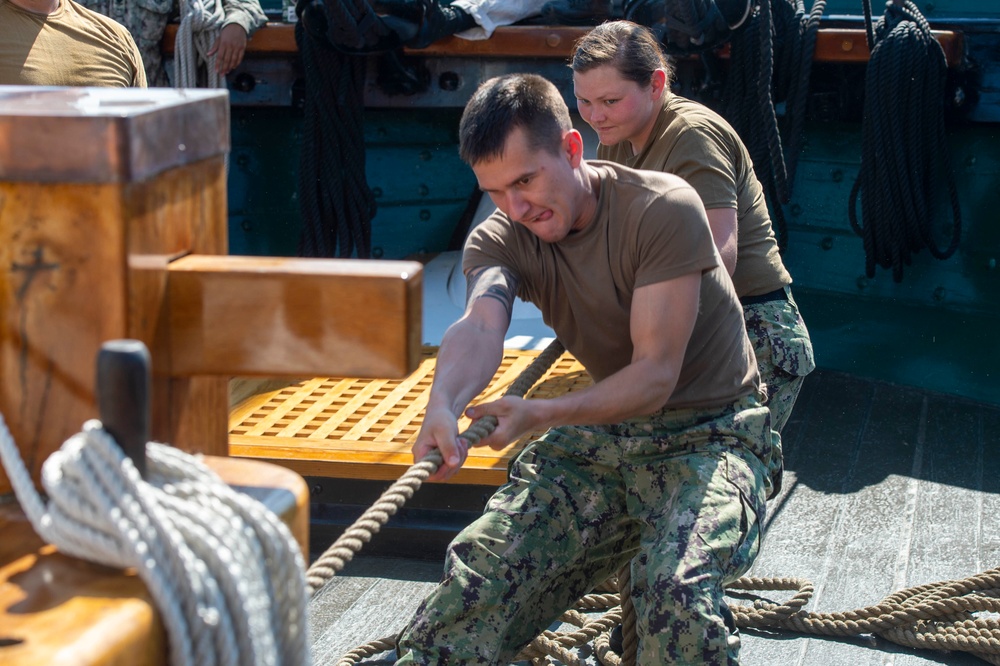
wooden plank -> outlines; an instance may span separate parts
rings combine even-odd
[[[497,28],[489,40],[467,40],[453,36],[443,38],[423,49],[403,49],[408,55],[439,57],[521,57],[567,59],[572,57],[575,42],[589,31],[588,27],[570,26],[508,26]],[[865,63],[869,57],[865,31],[861,29],[822,28],[818,31],[814,62]],[[298,51],[294,35],[294,25],[270,22],[256,32],[247,45],[247,58],[296,55]],[[962,33],[950,30],[933,30],[933,34],[942,46],[949,66],[955,66],[962,62]],[[172,24],[167,26],[162,45],[163,54],[173,57],[177,26]],[[728,47],[719,51],[723,57],[728,57]]]
[[[38,537],[20,508],[15,503],[0,504],[0,661],[6,666],[156,666],[168,664],[166,635],[151,596],[139,576],[64,555]],[[226,482],[260,500],[290,527],[304,553],[308,553],[308,490],[303,479],[282,468],[255,461],[208,457],[204,460]]]
[[[94,363],[101,342],[133,336],[149,346],[155,375],[152,399],[153,438],[194,452],[225,453],[228,398],[225,378],[164,379],[160,343],[170,337],[163,331],[165,268],[172,258],[190,252],[226,253],[225,149],[228,145],[228,106],[224,93],[205,91],[114,91],[106,88],[75,91],[41,89],[0,99],[0,152],[16,149],[19,155],[45,155],[45,161],[0,156],[4,166],[0,189],[0,407],[35,479],[43,461],[88,419],[97,416],[93,401]],[[11,490],[5,476],[0,472],[0,495]],[[73,124],[74,115],[86,117],[84,126]],[[198,142],[187,150],[183,142]]]
[[[170,346],[168,374],[179,376],[203,374],[264,376],[345,375],[364,377],[403,377],[415,368],[419,357],[422,292],[422,266],[416,261],[390,261],[282,258],[192,255],[169,264]]]
[[[341,575],[334,578],[312,599],[309,606],[310,628],[313,641],[312,652],[314,663],[333,663],[351,649],[374,640],[397,634],[402,630],[423,598],[432,590],[441,575],[443,566],[441,562],[387,558],[357,558],[347,565]]]

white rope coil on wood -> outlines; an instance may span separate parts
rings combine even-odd
[[[66,554],[113,567],[134,568],[146,584],[162,616],[169,639],[171,664],[175,666],[306,666],[311,660],[308,646],[304,564],[298,544],[286,526],[260,502],[229,487],[199,459],[174,448],[152,442],[147,443],[147,476],[145,480],[98,421],[89,421],[42,465],[42,484],[50,500],[46,503],[35,489],[4,420],[0,414],[0,457],[21,506],[39,535]]]
[[[207,75],[206,88],[225,87],[224,80],[215,69],[216,54],[208,56],[208,52],[219,36],[225,17],[221,0],[181,0],[181,18],[175,38],[175,78],[174,83],[176,88],[191,88],[198,87],[198,68],[200,62],[204,62]]]

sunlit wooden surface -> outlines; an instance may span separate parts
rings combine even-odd
[[[265,460],[287,467],[305,476],[385,480],[396,480],[413,462],[411,448],[421,424],[433,376],[437,348],[425,348],[423,359],[417,369],[403,380],[365,380],[357,378],[318,378],[301,381],[247,398],[233,409],[230,420],[230,455]],[[500,450],[481,447],[470,449],[468,461],[450,482],[498,486],[505,481],[508,463],[532,436],[528,436]],[[572,356],[563,354],[528,395],[538,397],[557,395],[591,383],[589,376]],[[499,398],[540,352],[506,350],[502,363],[490,385],[475,401]],[[471,423],[464,417],[458,426],[464,431]]]
[[[369,377],[403,377],[414,369],[419,359],[422,293],[422,266],[417,262],[331,259],[189,256],[169,265],[170,337],[170,375],[204,374],[314,376],[318,374],[359,375]]]

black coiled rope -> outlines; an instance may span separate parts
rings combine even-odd
[[[903,266],[911,264],[911,254],[926,247],[934,258],[947,259],[957,249],[961,233],[961,214],[954,177],[950,167],[944,122],[944,106],[947,64],[942,48],[931,32],[929,25],[913,3],[906,1],[899,5],[890,2],[874,33],[874,42],[866,76],[861,166],[850,196],[849,214],[852,227],[863,240],[868,278],[874,277],[876,266],[891,268],[894,282],[902,281]],[[951,237],[947,247],[941,249],[935,239],[934,218],[944,207],[950,207],[952,216]],[[941,201],[942,185],[949,199],[946,204]],[[857,216],[857,204],[860,197],[862,222]]]
[[[363,96],[366,68],[366,58],[340,52],[306,30],[301,20],[296,26],[295,33],[305,75],[305,99],[298,193],[303,226],[298,251],[302,257],[349,257],[356,251],[358,258],[369,258],[371,251],[371,223],[376,211],[374,196],[366,180],[363,123]]]
[[[809,15],[805,13],[803,0],[761,0],[744,29],[733,34],[730,50],[730,68],[724,89],[722,113],[742,138],[753,160],[755,172],[769,201],[779,248],[787,247],[787,229],[782,206],[789,201],[800,149],[814,49],[820,18],[825,10],[826,0],[815,0]],[[775,108],[775,101],[785,101],[784,132],[787,138],[783,141]]]

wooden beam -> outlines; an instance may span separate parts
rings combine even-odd
[[[192,255],[171,262],[168,267],[169,367],[163,370],[168,375],[285,376],[345,375],[371,377],[402,377],[413,371],[419,362],[422,307],[422,266],[417,262]]]
[[[575,41],[588,32],[589,28],[572,26],[509,26],[498,28],[489,40],[467,40],[452,36],[440,40],[423,49],[404,49],[410,55],[437,57],[518,57],[570,59]],[[814,62],[861,63],[868,61],[869,53],[864,29],[822,28],[818,30]],[[248,43],[246,52],[247,58],[295,55],[298,51],[294,35],[294,25],[273,22],[267,24],[255,33]],[[943,48],[949,68],[961,63],[963,55],[962,33],[949,30],[934,30],[933,33]],[[163,42],[163,53],[168,56],[173,56],[177,25],[173,24],[167,26]],[[728,57],[728,48],[719,52],[724,57]]]

